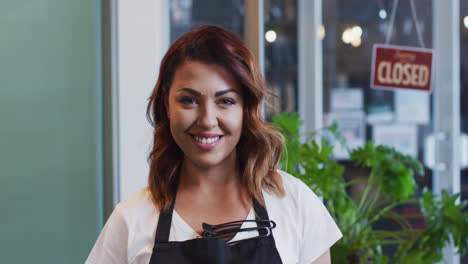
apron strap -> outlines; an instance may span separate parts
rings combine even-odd
[[[269,220],[269,217],[267,212],[265,208],[254,198],[253,197],[253,202],[254,210],[256,214],[256,220]],[[267,224],[265,224],[265,226],[270,226]]]
[[[172,182],[171,186],[172,188],[173,199],[170,205],[165,209],[161,210],[158,221],[157,228],[155,235],[155,243],[167,243],[169,240],[170,231],[172,220],[174,206],[176,198],[178,183],[179,185],[180,165],[174,173],[174,175],[171,180]]]
[[[256,220],[269,220],[269,217],[266,208],[259,203],[255,198],[251,199],[253,200],[254,210],[256,214]],[[270,227],[270,223],[269,223],[265,221],[258,221],[257,223],[258,227]],[[262,228],[262,229],[259,230],[259,235],[261,235],[262,236],[267,234],[268,232],[267,230]]]
[[[155,243],[167,243],[169,239],[170,230],[171,226],[173,211],[174,206],[174,202],[172,202],[169,207],[168,207],[160,212],[157,228],[155,236]]]

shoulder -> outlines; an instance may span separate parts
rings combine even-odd
[[[277,172],[281,177],[283,186],[285,193],[284,197],[280,197],[271,193],[268,193],[269,198],[274,200],[281,201],[280,204],[287,206],[295,206],[297,210],[302,210],[301,205],[306,199],[309,203],[312,201],[321,203],[320,199],[316,196],[314,192],[303,182],[298,178],[288,173],[281,170],[277,170]]]
[[[96,242],[85,264],[100,263],[133,263],[136,256],[143,254],[147,255],[151,254],[155,228],[157,224],[157,220],[159,216],[159,211],[153,203],[151,198],[151,194],[148,188],[143,188],[124,201],[118,204],[107,221]]]
[[[333,245],[342,235],[335,222],[322,202],[311,189],[298,178],[278,169],[283,182],[285,193],[284,198],[271,193],[264,193],[266,206],[271,219],[277,223],[277,232],[274,234],[276,243],[281,255],[287,256],[286,258],[302,263],[311,263]]]
[[[118,211],[125,220],[130,223],[138,220],[139,219],[143,219],[147,216],[154,214],[159,214],[159,212],[152,200],[151,193],[147,186],[141,189],[126,200],[118,204],[115,210]]]
[[[118,220],[118,222],[124,224],[129,233],[129,239],[131,242],[132,236],[136,233],[135,227],[142,226],[142,223],[148,222],[148,220],[152,220],[157,219],[159,215],[159,211],[152,201],[151,193],[149,189],[146,187],[141,189],[135,193],[127,199],[117,204],[113,212],[109,218],[106,224],[111,224]]]
[[[295,215],[296,217],[309,211],[323,210],[324,206],[322,202],[311,189],[298,178],[288,173],[278,169],[277,171],[281,177],[285,194],[282,198],[274,193],[264,191],[265,200],[268,211],[276,211],[286,213],[290,215]]]
[[[298,196],[304,192],[312,192],[309,187],[296,177],[288,173],[281,170],[277,170],[283,182],[283,186],[285,190],[286,195],[289,195]]]

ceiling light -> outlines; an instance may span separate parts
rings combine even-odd
[[[359,26],[355,26],[351,29],[352,31],[352,33],[354,38],[358,38],[359,36],[359,39],[362,35],[362,28]]]
[[[362,41],[361,42],[361,38],[355,38],[351,43],[353,47],[358,47],[360,46]]]
[[[347,29],[343,32],[342,37],[342,41],[347,44],[351,43],[353,39],[353,37],[352,33],[350,29]]]
[[[277,35],[275,31],[271,30],[270,30],[265,33],[265,39],[269,42],[271,43],[275,41],[277,37]]]
[[[387,18],[387,13],[384,9],[380,9],[379,13],[379,17],[383,20]]]

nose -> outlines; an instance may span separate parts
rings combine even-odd
[[[218,112],[216,108],[216,107],[209,103],[204,103],[206,104],[202,104],[200,108],[197,122],[198,126],[204,129],[208,130],[213,128],[217,126],[218,124]]]

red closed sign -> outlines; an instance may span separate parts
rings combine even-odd
[[[409,89],[425,91],[431,91],[432,81],[433,50],[429,49],[399,46],[375,44],[374,46],[372,59],[371,88],[396,89]]]

